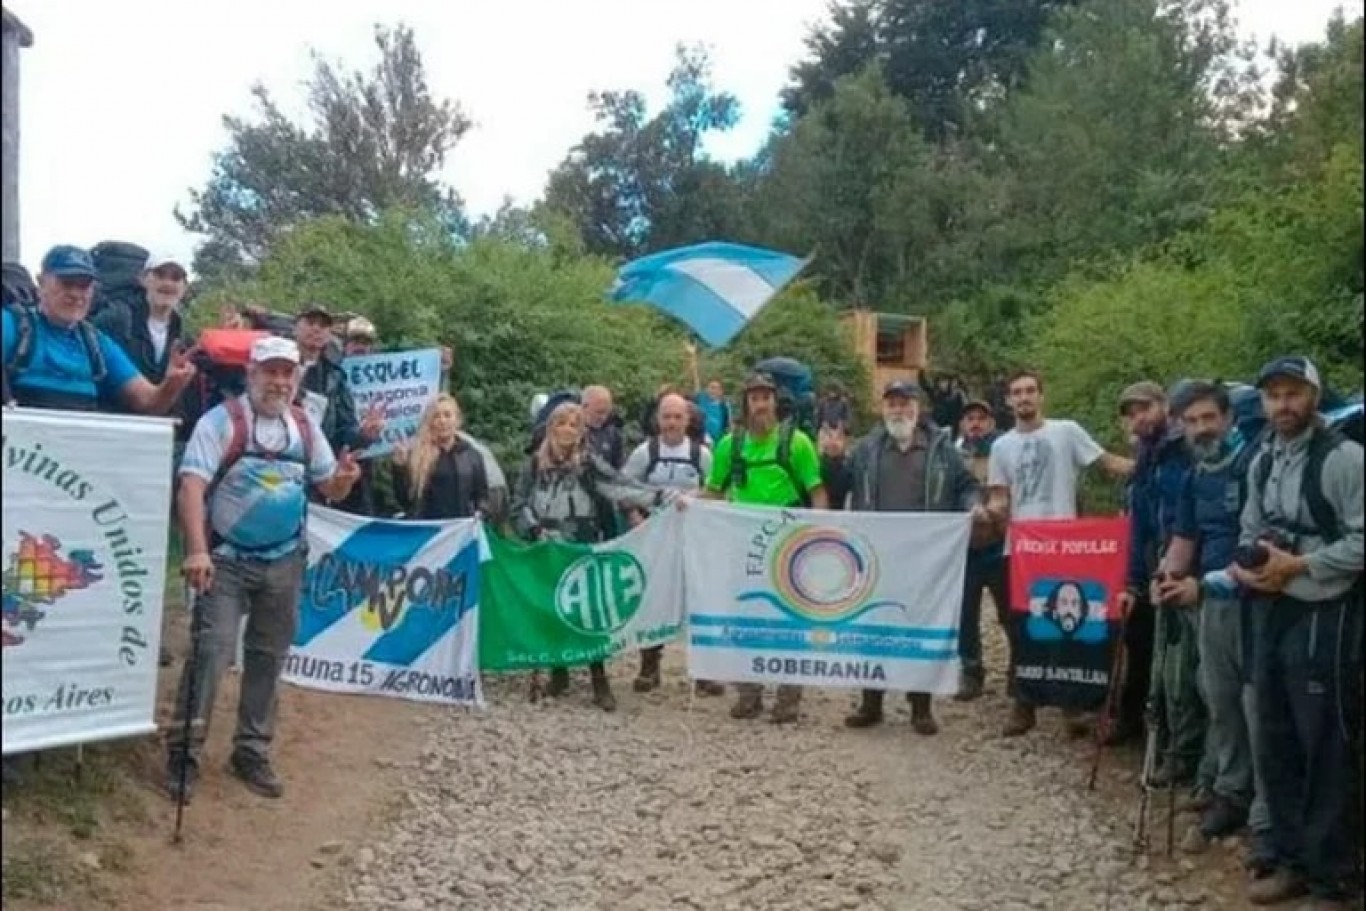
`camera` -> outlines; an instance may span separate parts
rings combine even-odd
[[[1274,529],[1260,536],[1258,540],[1249,545],[1241,545],[1235,549],[1233,560],[1242,569],[1253,571],[1258,570],[1265,566],[1271,557],[1268,545],[1294,553],[1294,541]]]

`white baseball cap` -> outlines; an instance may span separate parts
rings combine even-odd
[[[252,344],[250,355],[250,359],[252,363],[258,364],[273,360],[285,360],[297,365],[300,361],[300,354],[297,344],[292,340],[274,336],[259,339]]]
[[[180,257],[175,256],[165,252],[157,251],[150,254],[144,267],[144,271],[152,271],[167,266],[173,265],[179,267],[184,271],[188,271],[187,267]]]

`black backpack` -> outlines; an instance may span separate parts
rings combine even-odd
[[[791,420],[779,424],[779,437],[774,459],[750,462],[743,458],[742,454],[747,432],[743,427],[736,430],[732,433],[731,456],[731,470],[726,489],[746,486],[749,469],[776,465],[786,472],[794,488],[798,492],[799,500],[797,504],[786,504],[809,507],[811,502],[809,492],[796,473],[791,461],[791,450],[793,437],[798,428]]]
[[[1310,439],[1301,484],[1302,493],[1315,528],[1291,528],[1297,534],[1311,534],[1331,544],[1343,537],[1342,523],[1336,511],[1324,495],[1322,484],[1322,469],[1327,456],[1340,445],[1351,439],[1361,445],[1362,427],[1360,410],[1354,414],[1315,430]],[[1252,470],[1250,495],[1259,497],[1263,496],[1272,468],[1272,459],[1269,450],[1263,449]]]
[[[646,480],[660,463],[671,464],[687,464],[692,466],[701,481],[706,481],[702,478],[701,457],[701,442],[695,437],[689,436],[689,451],[686,458],[664,457],[660,453],[661,447],[659,436],[651,436],[647,443],[648,459],[645,474]]]
[[[146,296],[140,280],[150,254],[146,249],[130,242],[110,240],[101,242],[89,251],[97,272],[97,285],[90,312],[91,317],[114,303],[142,300]]]

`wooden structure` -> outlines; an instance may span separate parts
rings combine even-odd
[[[0,118],[0,214],[0,253],[6,262],[19,260],[19,236],[19,51],[33,45],[33,33],[16,16],[6,9],[0,27],[0,98],[3,102]]]
[[[842,320],[847,326],[857,353],[864,362],[871,381],[870,397],[873,402],[878,400],[885,385],[894,380],[909,380],[920,383],[928,364],[928,346],[927,323],[923,317],[881,313],[857,308],[842,315]]]

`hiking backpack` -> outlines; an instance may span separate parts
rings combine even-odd
[[[39,316],[36,304],[11,303],[7,300],[3,308],[12,314],[15,320],[16,340],[12,355],[4,365],[4,386],[5,402],[11,401],[17,379],[29,366],[35,353],[36,323]],[[83,320],[76,326],[91,363],[91,378],[97,390],[108,376],[107,364],[99,340],[99,332],[88,321]]]
[[[201,333],[192,349],[191,360],[197,371],[194,381],[183,391],[177,412],[181,422],[179,433],[182,439],[187,439],[198,421],[213,408],[245,392],[246,388],[246,371],[252,344],[270,333],[255,330],[209,329]]]
[[[742,427],[734,431],[731,438],[731,469],[726,489],[746,486],[749,469],[777,465],[786,473],[799,497],[797,505],[808,508],[811,502],[809,492],[797,474],[791,460],[791,450],[793,437],[798,428],[788,419],[780,424],[778,430],[779,436],[775,457],[771,460],[762,460],[751,462],[743,458],[742,454],[747,432]]]
[[[1323,415],[1324,425],[1314,430],[1308,444],[1308,451],[1301,481],[1301,492],[1315,527],[1310,529],[1296,528],[1297,533],[1310,533],[1332,544],[1343,536],[1342,521],[1323,493],[1322,478],[1323,465],[1329,453],[1348,440],[1363,446],[1363,409],[1360,402]],[[1271,472],[1273,459],[1263,450],[1262,457],[1256,460],[1250,481],[1250,495],[1262,497]]]
[[[141,283],[141,277],[150,255],[146,249],[131,242],[108,240],[95,245],[89,252],[96,269],[96,288],[90,311],[91,316],[103,310],[112,304],[145,299],[145,292]]]
[[[792,423],[810,435],[815,435],[816,409],[813,372],[810,367],[791,357],[772,357],[756,363],[752,370],[769,375],[777,387],[778,417],[780,421]]]

